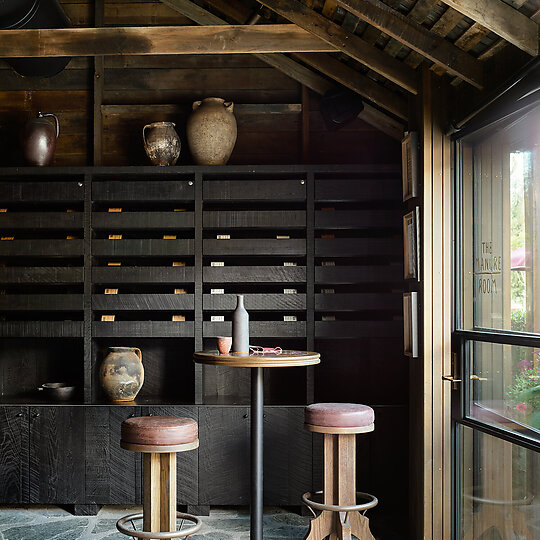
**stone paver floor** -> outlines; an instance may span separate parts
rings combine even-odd
[[[0,540],[126,540],[130,538],[116,531],[116,520],[124,515],[141,512],[141,507],[130,507],[108,506],[102,507],[97,516],[74,516],[66,510],[58,507],[46,506],[16,507],[12,506],[0,506]],[[210,516],[202,517],[203,527],[198,534],[190,536],[190,540],[232,540],[249,539],[249,515],[247,511],[238,511],[230,509],[212,509]],[[265,508],[264,525],[264,540],[301,540],[307,530],[308,518],[276,508]]]

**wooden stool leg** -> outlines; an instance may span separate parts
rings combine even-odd
[[[176,500],[177,496],[176,471],[176,453],[160,453],[161,460],[160,483],[161,516],[160,523],[160,532],[171,532],[176,531]]]
[[[352,512],[349,514],[349,518],[351,525],[352,534],[360,540],[375,540],[369,528],[369,519],[358,512]]]
[[[143,453],[143,460],[143,530],[150,532],[160,532],[160,454],[156,453]]]

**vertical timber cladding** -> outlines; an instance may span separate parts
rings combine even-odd
[[[442,375],[449,373],[451,368],[451,331],[452,237],[451,148],[449,138],[444,135],[445,119],[443,115],[445,98],[448,89],[440,81],[435,82],[430,70],[423,69],[422,133],[423,153],[423,193],[422,224],[423,330],[423,374],[422,378],[424,398],[422,416],[417,407],[418,417],[423,417],[423,453],[422,463],[416,463],[421,469],[421,478],[417,477],[423,487],[423,500],[417,502],[419,508],[423,508],[423,538],[449,540],[451,532],[451,459],[450,395],[451,387],[441,379]]]

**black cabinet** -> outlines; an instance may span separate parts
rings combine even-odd
[[[141,475],[142,471],[140,454],[124,450],[120,447],[121,429],[121,423],[130,416],[141,416],[141,408],[136,406],[92,406],[85,409],[85,453],[86,503],[105,504],[142,504],[141,489]]]
[[[0,503],[35,503],[82,504],[85,500],[85,477],[84,462],[85,458],[84,409],[80,407],[57,407],[51,406],[35,407],[1,406],[0,411],[0,431],[2,435],[0,452],[2,465],[0,469]]]
[[[201,445],[199,453],[200,505],[249,504],[250,487],[250,444],[250,408],[231,406],[209,406],[200,408],[200,429]],[[274,505],[301,505],[301,494],[310,490],[312,483],[312,434],[303,429],[303,407],[267,406],[264,410],[264,488],[265,504]]]
[[[249,407],[234,407],[209,406],[200,408],[199,415],[200,446],[199,451],[199,505],[238,505],[249,504],[249,496],[250,452],[249,448],[250,432]]]
[[[83,504],[85,500],[85,482],[81,481],[85,476],[85,467],[84,463],[85,455],[85,411],[83,407],[69,407],[44,406],[29,408],[29,503]]]
[[[131,415],[191,416],[199,421],[200,449],[178,455],[178,503],[191,506],[240,505],[249,503],[250,370],[193,364],[192,351],[216,347],[215,336],[229,335],[236,294],[244,294],[250,317],[251,344],[321,351],[323,360],[318,367],[265,370],[265,504],[299,505],[301,494],[313,488],[313,471],[320,475],[320,464],[313,464],[312,435],[303,429],[303,405],[315,401],[356,401],[397,411],[386,423],[390,427],[407,417],[406,365],[402,353],[402,187],[399,167],[367,166],[320,166],[0,168],[0,503],[124,504],[141,502],[141,455],[120,449],[120,423]],[[146,380],[135,404],[109,404],[99,385],[99,366],[110,345],[140,347]],[[78,387],[73,400],[63,405],[46,403],[35,389],[44,382],[63,380]],[[364,464],[370,469],[388,441],[374,437]],[[406,498],[406,477],[392,487],[397,497]],[[404,463],[405,450],[392,463]],[[385,492],[373,484],[373,494]]]
[[[27,502],[28,472],[28,407],[5,406],[0,408],[0,502],[13,504]]]

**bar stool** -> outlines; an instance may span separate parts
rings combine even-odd
[[[305,428],[310,431],[324,434],[324,490],[314,494],[323,494],[323,503],[313,502],[309,491],[301,497],[315,517],[310,523],[310,528],[304,540],[321,540],[330,535],[330,540],[350,540],[353,535],[360,540],[375,540],[369,528],[369,519],[362,514],[379,503],[377,498],[369,494],[356,491],[356,434],[374,431],[374,410],[366,405],[343,403],[318,403],[305,407]],[[367,501],[362,504],[357,504],[357,498]],[[322,511],[318,517],[314,510]]]
[[[120,445],[123,449],[143,453],[143,513],[125,516],[118,520],[117,529],[126,536],[154,540],[159,540],[186,537],[199,531],[202,525],[201,521],[195,516],[176,511],[176,453],[197,449],[199,445],[197,421],[189,418],[160,416],[131,417],[122,423]],[[134,522],[143,519],[143,531],[136,530]],[[183,529],[184,519],[195,524]],[[177,530],[177,518],[182,520],[180,530]],[[134,529],[129,529],[126,525],[129,521]]]

